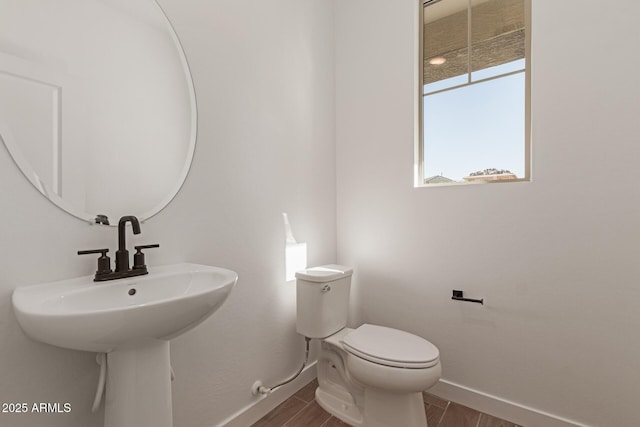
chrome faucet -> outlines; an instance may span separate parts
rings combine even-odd
[[[118,227],[118,249],[116,252],[115,271],[111,271],[111,266],[110,259],[107,255],[109,249],[100,249],[94,250],[78,251],[78,255],[93,254],[102,254],[98,259],[98,268],[95,274],[94,281],[104,281],[148,274],[148,270],[145,261],[145,254],[141,252],[144,249],[160,247],[158,244],[135,246],[134,263],[133,268],[130,268],[129,252],[126,248],[126,223],[131,222],[134,235],[141,233],[139,220],[134,216],[124,216],[119,220]]]

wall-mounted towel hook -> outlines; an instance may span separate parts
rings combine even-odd
[[[463,291],[459,290],[453,290],[453,292],[451,300],[464,301],[478,303],[483,305],[483,299],[476,299],[464,298],[463,295]]]

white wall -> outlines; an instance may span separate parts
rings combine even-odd
[[[296,238],[308,243],[310,264],[335,262],[335,175],[333,69],[333,2],[306,0],[238,1],[160,0],[184,45],[194,78],[199,111],[198,139],[193,167],[184,187],[168,208],[142,225],[142,235],[129,238],[129,244],[160,243],[162,247],[147,255],[149,266],[186,261],[222,266],[239,272],[239,282],[224,306],[202,325],[172,342],[172,363],[177,377],[173,387],[175,425],[182,427],[211,427],[255,401],[248,390],[257,378],[271,384],[295,372],[302,360],[305,341],[295,333],[295,286],[284,283],[284,234],[281,212],[288,212]],[[14,287],[93,273],[96,261],[74,254],[79,249],[116,246],[116,229],[88,226],[51,205],[23,177],[4,148],[0,148],[0,326],[0,402],[71,402],[72,412],[66,415],[0,415],[2,427],[37,427],[102,426],[102,414],[90,414],[98,373],[93,354],[69,351],[37,343],[24,336],[13,315],[10,299]]]
[[[402,328],[428,338],[440,348],[444,380],[595,427],[631,427],[640,425],[637,403],[640,388],[639,287],[640,190],[637,175],[640,146],[637,142],[640,89],[636,76],[640,63],[637,54],[639,3],[627,0],[609,6],[594,0],[533,0],[533,182],[525,183],[412,189],[415,46],[417,0],[343,0],[336,2],[336,104],[338,216],[338,262],[355,266],[355,292],[365,321]],[[471,297],[485,297],[485,306],[450,301],[451,289],[462,289]]]

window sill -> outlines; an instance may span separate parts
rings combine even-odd
[[[417,184],[413,187],[418,188],[443,187],[456,186],[474,186],[488,184],[515,183],[531,182],[531,179],[527,178],[511,178],[507,179],[503,178],[495,179],[479,179],[464,181],[456,181],[440,183],[427,183]]]

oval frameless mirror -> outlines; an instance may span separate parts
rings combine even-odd
[[[194,88],[184,53],[169,21],[155,0],[0,0],[0,138],[27,179],[48,199],[74,216],[93,223],[106,216],[114,226],[122,215],[135,215],[141,220],[148,219],[166,206],[178,192],[187,175],[194,152],[196,133],[196,109]]]

